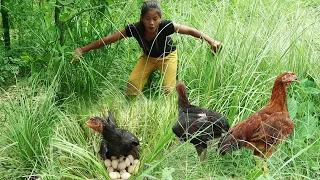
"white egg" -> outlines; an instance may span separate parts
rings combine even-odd
[[[117,167],[118,167],[119,170],[122,170],[126,168],[126,163],[124,162],[120,162]]]
[[[121,174],[126,173],[124,172],[128,172],[124,169],[122,170],[120,170],[120,177],[121,175]]]
[[[117,157],[115,156],[111,156],[111,160],[117,159]]]
[[[121,178],[121,176],[119,172],[115,172],[117,176],[117,178]]]
[[[111,165],[111,160],[110,159],[106,159],[104,162],[104,163],[106,167],[110,167]]]
[[[128,167],[132,164],[131,163],[129,158],[126,158],[124,162],[125,162],[126,166],[127,167]]]
[[[110,172],[109,175],[110,179],[114,180],[118,178],[117,172]]]
[[[135,165],[139,166],[139,161],[140,160],[136,159],[133,161],[133,165]]]
[[[138,173],[139,169],[140,168],[136,167],[133,172],[134,174],[137,173]]]
[[[135,166],[133,165],[132,165],[128,167],[128,172],[132,174],[134,170]]]
[[[110,172],[114,172],[114,168],[110,166],[110,167],[107,168],[107,172],[110,173]]]
[[[131,165],[133,163],[134,159],[135,158],[131,155],[128,155],[127,157],[130,161]]]
[[[117,169],[118,163],[119,160],[117,159],[113,159],[115,160],[112,160],[111,164],[114,169]]]
[[[122,179],[126,180],[129,179],[131,175],[129,174],[131,173],[126,172],[121,175],[121,179]]]
[[[120,162],[124,161],[125,157],[124,156],[120,156],[119,160]]]

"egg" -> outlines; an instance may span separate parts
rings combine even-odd
[[[120,162],[117,167],[119,170],[122,170],[126,168],[126,163],[124,162]]]
[[[122,173],[121,178],[121,179],[125,180],[129,179],[131,175],[129,174],[131,173],[126,172],[124,173]]]
[[[128,167],[132,164],[131,163],[129,158],[126,158],[124,162],[125,162],[126,166],[127,167]]]
[[[135,158],[131,155],[128,155],[127,157],[130,161],[131,165],[133,163],[134,159]]]
[[[106,159],[104,162],[104,163],[106,167],[110,167],[111,165],[111,160],[110,159]]]
[[[136,159],[133,161],[133,165],[135,165],[139,166],[139,161],[140,160]]]
[[[133,173],[137,173],[139,169],[139,166],[135,165],[132,165],[128,167],[128,172],[132,174]]]
[[[109,175],[110,179],[114,180],[118,178],[117,172],[110,172]]]
[[[119,159],[120,162],[124,161],[125,157],[123,156],[122,155]]]
[[[123,173],[127,172],[124,168],[123,170],[120,170],[120,177]]]
[[[135,167],[136,166],[132,165],[128,167],[128,172],[132,174],[135,168]]]
[[[117,159],[117,157],[115,156],[111,156],[111,160]]]
[[[121,176],[119,172],[115,172],[117,176],[118,179],[122,177]]]
[[[119,160],[117,159],[113,159],[115,160],[112,160],[111,164],[114,169],[117,169],[118,163]]]
[[[107,168],[107,172],[110,173],[110,172],[114,172],[114,168],[110,166],[110,167]]]

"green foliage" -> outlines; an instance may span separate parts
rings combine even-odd
[[[64,46],[59,43],[60,30],[54,20],[55,1],[46,1],[41,5],[36,1],[8,1],[9,13],[11,22],[12,51],[0,54],[0,82],[8,84],[17,78],[16,88],[20,90],[15,94],[10,90],[1,94],[1,99],[6,94],[14,94],[12,99],[7,102],[0,103],[0,116],[6,126],[1,127],[0,150],[0,174],[3,179],[25,179],[33,175],[42,179],[107,179],[107,173],[97,153],[101,137],[83,125],[90,115],[102,115],[108,110],[113,110],[119,125],[133,132],[141,141],[141,164],[139,172],[131,179],[245,179],[262,179],[261,170],[256,167],[251,151],[243,149],[231,155],[221,157],[215,149],[217,142],[211,142],[206,161],[201,164],[194,148],[189,142],[183,143],[173,136],[171,128],[177,119],[177,100],[176,93],[167,96],[158,94],[161,84],[159,71],[152,75],[142,95],[137,97],[126,97],[119,92],[125,87],[127,79],[141,52],[139,45],[133,38],[128,38],[109,46],[84,54],[76,64],[69,64],[74,57],[73,50],[112,33],[130,23],[138,21],[142,1],[84,0],[73,1],[67,0],[59,1],[60,21],[64,23],[66,40]],[[301,82],[292,84],[288,89],[288,106],[291,119],[295,122],[295,133],[282,144],[268,161],[271,179],[315,179],[320,176],[319,172],[320,164],[319,143],[320,110],[319,42],[318,30],[320,26],[317,15],[319,11],[315,1],[277,1],[273,0],[257,1],[234,0],[176,1],[161,1],[165,19],[170,19],[177,23],[189,25],[198,29],[223,43],[221,54],[213,55],[207,43],[188,36],[176,34],[172,35],[178,49],[178,79],[186,83],[189,100],[193,104],[216,110],[227,116],[231,125],[238,123],[264,106],[269,99],[275,76],[285,71],[295,71]],[[19,76],[25,76],[28,80],[26,85],[21,86]]]
[[[174,172],[174,168],[165,168],[162,172],[162,176],[161,180],[172,180],[173,178],[171,174]]]
[[[9,79],[10,81],[14,80],[11,78],[14,77],[18,75],[19,71],[19,66],[18,66],[14,64],[10,63],[9,58],[5,58],[5,57],[1,60],[0,61],[0,82],[1,86],[3,86],[8,83]]]
[[[49,142],[53,134],[55,124],[57,121],[59,112],[54,102],[54,89],[48,89],[45,93],[41,91],[41,88],[36,90],[33,86],[30,91],[20,91],[15,99],[11,99],[9,104],[4,107],[5,118],[8,122],[5,128],[6,130],[6,141],[2,143],[1,149],[2,153],[0,163],[5,165],[3,167],[16,165],[18,170],[31,175],[38,173],[42,168],[45,169],[47,165],[47,157]],[[5,171],[0,174],[7,179],[23,177],[20,175],[11,174]],[[9,158],[3,158],[5,157],[11,157]],[[20,165],[17,165],[18,161]],[[1,169],[2,172],[5,169]]]

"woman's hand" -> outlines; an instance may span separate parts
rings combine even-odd
[[[74,54],[77,56],[73,58],[71,62],[72,64],[79,60],[83,53],[81,49],[82,48],[77,48],[79,49],[74,50]]]
[[[217,53],[221,50],[222,46],[221,42],[220,42],[216,40],[212,40],[208,43],[211,45],[211,51],[212,49],[213,53]]]
[[[79,49],[75,49],[74,52],[77,56],[82,56],[83,53],[81,48],[77,48]]]
[[[176,33],[192,35],[194,37],[198,38],[203,39],[209,43],[211,47],[212,52],[215,54],[219,52],[221,50],[222,46],[221,42],[217,41],[213,39],[207,35],[194,28],[189,27],[184,25],[174,23],[174,29]]]

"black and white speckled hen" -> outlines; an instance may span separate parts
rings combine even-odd
[[[206,157],[207,147],[207,142],[215,138],[220,137],[223,132],[227,132],[229,129],[229,125],[228,120],[219,113],[212,110],[210,110],[197,106],[191,105],[186,95],[186,89],[184,83],[178,82],[176,86],[176,89],[178,93],[178,109],[179,107],[178,121],[174,125],[172,129],[175,134],[181,139],[185,141],[191,139],[190,141],[195,147],[200,158],[200,162],[203,162]]]
[[[119,128],[113,115],[111,111],[108,111],[108,119],[106,120],[100,117],[91,117],[86,123],[86,125],[95,131],[103,135],[103,138],[101,142],[100,149],[99,153],[102,159],[110,158],[112,156],[120,157],[121,156],[126,156],[130,154],[134,156],[135,158],[139,158],[139,152],[137,148],[138,144],[139,146],[139,141],[137,137],[133,134],[127,130]]]

